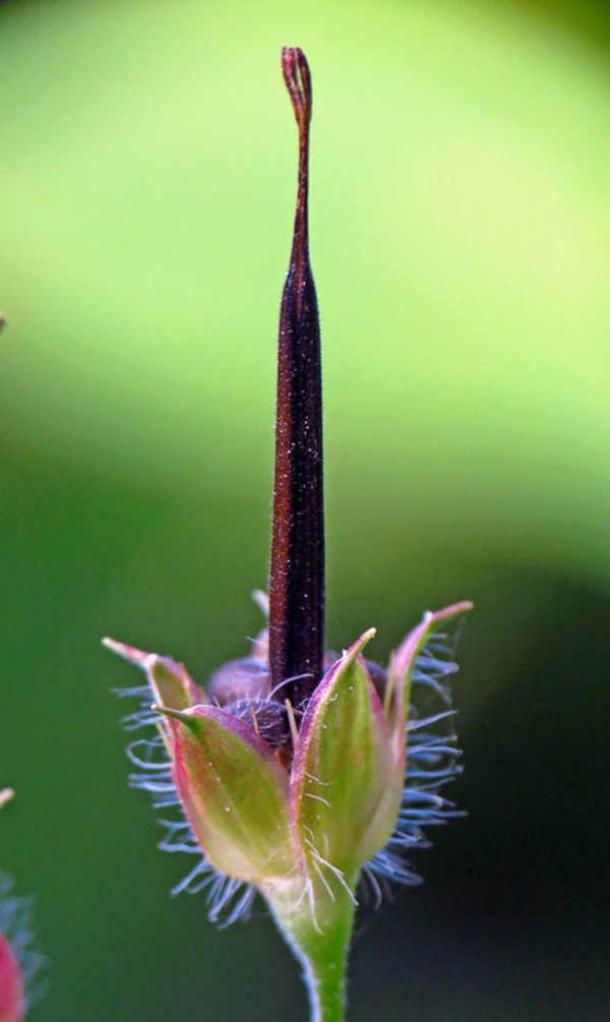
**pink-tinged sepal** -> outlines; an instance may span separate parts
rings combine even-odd
[[[196,683],[190,676],[184,665],[168,657],[152,653],[147,653],[128,645],[106,637],[102,643],[110,650],[141,669],[146,675],[151,691],[151,700],[172,709],[181,710],[209,701],[204,688]]]
[[[269,645],[269,632],[266,626],[251,642],[250,655],[223,664],[213,672],[207,683],[207,688],[211,701],[215,704],[221,706],[246,700],[266,700],[271,694],[271,679],[268,659]],[[269,612],[269,602],[267,594],[260,590],[255,590],[251,595],[267,620]]]
[[[204,688],[196,683],[190,676],[184,665],[168,657],[152,653],[147,653],[129,645],[118,642],[110,638],[105,638],[101,641],[107,648],[143,671],[146,676],[150,693],[150,701],[178,711],[185,710],[193,706],[209,702],[208,696]],[[156,723],[165,744],[169,747],[171,733],[165,721],[156,717]],[[151,722],[147,710],[135,715],[132,724],[134,728]]]
[[[219,706],[223,706],[233,702],[250,699],[266,699],[270,692],[270,675],[268,666],[253,655],[228,662],[220,666],[211,676],[208,682],[208,691],[212,701]]]
[[[468,601],[461,601],[435,612],[425,611],[421,621],[406,637],[390,658],[384,704],[395,738],[401,741],[407,719],[412,681],[418,657],[435,632],[472,609],[472,603]]]
[[[173,735],[173,779],[191,828],[208,860],[216,869],[235,879],[260,886],[271,880],[284,878],[294,870],[295,862],[289,818],[287,774],[270,746],[256,733],[254,720],[249,724],[218,707],[197,706],[185,711],[177,711],[163,707],[156,708],[168,719]]]
[[[400,799],[402,769],[394,779],[389,729],[380,701],[360,653],[376,632],[372,629],[360,637],[327,672],[312,696],[298,735],[291,781],[291,807],[295,830],[309,877],[331,887],[339,878],[353,887],[362,864],[384,844],[392,832]],[[388,786],[394,791],[392,806],[382,815],[379,806],[386,805]]]
[[[451,817],[464,815],[445,796],[443,788],[461,774],[460,753],[453,723],[454,712],[448,680],[459,669],[454,660],[455,623],[460,616],[472,608],[472,604],[464,601],[435,612],[426,612],[419,625],[412,630],[391,657],[384,694],[384,705],[392,735],[392,747],[395,758],[405,763],[404,785],[393,833],[385,848],[377,852],[367,864],[365,874],[376,888],[375,874],[410,886],[422,880],[404,858],[404,852],[429,847],[426,828],[445,824]]]

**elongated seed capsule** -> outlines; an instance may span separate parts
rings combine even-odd
[[[270,578],[269,652],[272,686],[280,700],[289,699],[296,708],[312,693],[322,674],[324,627],[324,542],[320,333],[316,293],[308,252],[308,177],[309,133],[312,105],[311,78],[306,58],[299,48],[282,49],[282,71],[295,113],[299,136],[298,185],[291,256],[281,304],[278,349],[275,467]]]

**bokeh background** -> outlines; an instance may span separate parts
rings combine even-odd
[[[296,967],[260,908],[251,923],[217,934],[206,920],[201,899],[167,895],[190,864],[155,851],[159,830],[144,796],[127,789],[120,704],[110,690],[137,680],[98,646],[103,633],[185,659],[200,680],[221,661],[240,654],[260,622],[249,591],[265,583],[269,521],[277,306],[288,253],[295,179],[295,129],[277,65],[281,43],[300,44],[309,55],[315,82],[311,235],[324,333],[329,571],[328,644],[341,648],[364,626],[377,625],[376,655],[382,659],[424,609],[469,596],[478,606],[462,636],[457,702],[467,771],[453,793],[471,814],[435,836],[435,847],[416,860],[428,881],[359,921],[350,988],[352,1021],[601,1022],[608,1017],[608,777],[610,558],[610,131],[610,19],[605,2],[374,0],[245,3],[238,0],[7,0],[0,4],[0,305],[9,320],[0,349],[1,778],[20,795],[2,818],[1,861],[36,898],[38,942],[50,957],[49,994],[32,1015],[39,1022],[307,1018]]]

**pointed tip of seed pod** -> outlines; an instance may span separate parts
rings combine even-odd
[[[284,78],[292,103],[296,119],[301,129],[311,120],[312,103],[311,77],[308,63],[304,53],[299,47],[293,47],[283,46],[281,53],[281,65]]]

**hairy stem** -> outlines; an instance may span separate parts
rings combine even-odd
[[[344,1022],[347,962],[354,917],[354,901],[343,887],[338,886],[334,893],[334,900],[330,902],[327,894],[316,900],[319,908],[314,910],[300,902],[294,908],[294,903],[270,900],[270,904],[278,926],[303,967],[303,976],[308,992],[311,1010],[311,1022]]]
[[[311,1022],[342,1022],[345,1018],[345,996],[347,961],[349,934],[346,941],[344,933],[333,933],[329,939],[315,944],[307,954],[303,953],[304,975],[309,994],[311,1009]]]

